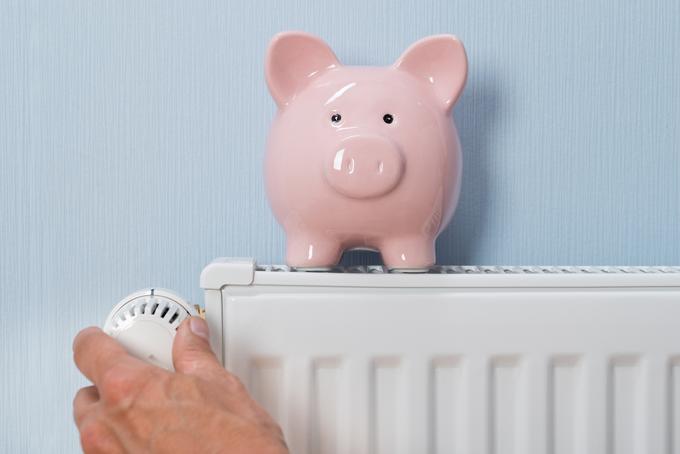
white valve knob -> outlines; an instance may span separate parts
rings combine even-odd
[[[162,289],[145,289],[128,296],[117,304],[106,319],[103,330],[118,341],[134,356],[154,365],[170,370],[174,370],[172,359],[172,346],[177,328],[186,317],[198,315],[197,311],[182,298],[170,291]]]

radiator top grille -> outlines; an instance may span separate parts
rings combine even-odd
[[[534,287],[538,288],[559,287],[680,287],[680,266],[461,266],[443,265],[421,270],[392,270],[380,265],[335,266],[324,269],[302,269],[281,265],[257,264],[253,258],[231,258],[223,257],[215,260],[201,272],[201,288],[219,290],[227,286],[269,285],[300,286],[416,288],[455,287]]]
[[[418,274],[669,274],[680,273],[680,266],[462,266],[443,265],[430,267]],[[323,270],[317,269],[311,270],[294,268],[284,265],[261,265],[256,265],[256,271],[273,272],[288,272],[307,273],[311,272],[334,273],[383,274],[398,274],[404,271],[390,270],[384,266],[376,265],[338,266]]]

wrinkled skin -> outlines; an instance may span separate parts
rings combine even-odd
[[[97,328],[88,328],[80,332],[74,340],[74,359],[79,369],[94,384],[79,390],[74,400],[74,418],[79,431],[82,448],[87,453],[168,453],[172,452],[288,454],[281,430],[273,420],[250,396],[237,378],[220,366],[207,341],[207,326],[202,319],[193,317],[184,321],[178,330],[173,347],[174,373],[147,364],[129,355],[120,344]]]

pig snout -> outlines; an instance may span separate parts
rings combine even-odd
[[[398,146],[389,139],[379,136],[351,136],[342,140],[329,154],[325,167],[325,177],[330,186],[339,193],[348,197],[360,199],[376,197],[386,194],[395,188],[401,179],[404,171],[404,160]]]

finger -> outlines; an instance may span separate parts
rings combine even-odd
[[[206,321],[199,317],[190,317],[182,322],[177,331],[173,345],[173,361],[176,371],[182,373],[207,377],[218,371],[223,371],[215,355],[211,349],[208,340],[208,327]]]
[[[83,329],[76,337],[73,344],[74,360],[79,370],[92,382],[96,385],[100,384],[103,376],[108,370],[114,366],[122,364],[137,364],[144,367],[145,363],[129,355],[125,349],[114,339],[106,334],[98,328],[94,327]]]
[[[93,411],[99,401],[99,394],[95,386],[89,386],[80,389],[76,394],[73,403],[74,419],[77,426],[80,427],[85,417]]]
[[[79,429],[81,446],[85,454],[113,454],[124,453],[125,449],[114,432],[101,416],[102,415],[94,414],[85,418]]]

